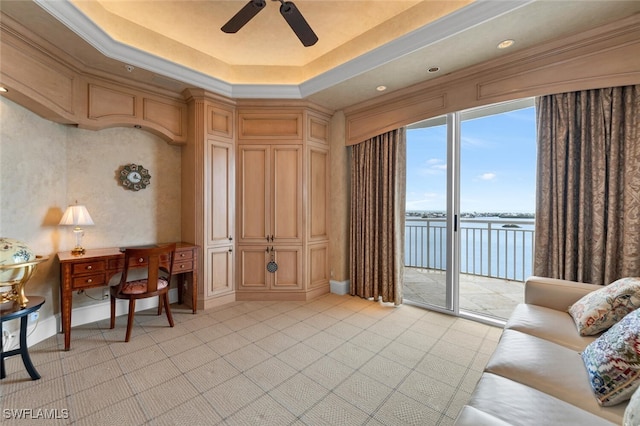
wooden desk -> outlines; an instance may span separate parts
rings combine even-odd
[[[90,288],[107,286],[111,278],[116,274],[121,272],[124,266],[124,253],[118,248],[107,248],[103,249],[89,249],[82,255],[74,255],[69,251],[57,253],[61,267],[61,301],[62,331],[65,336],[65,351],[70,349],[72,300],[73,292]],[[198,246],[183,242],[177,243],[175,257],[173,265],[173,273],[178,279],[178,287],[179,303],[183,303],[184,274],[190,273],[192,281],[191,286],[192,292],[191,296],[192,312],[196,314],[197,304],[197,278]]]

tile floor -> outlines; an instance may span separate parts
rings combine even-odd
[[[472,391],[501,334],[502,329],[406,305],[396,307],[364,300],[356,297],[328,294],[309,302],[237,302],[192,315],[185,307],[174,306],[175,328],[168,327],[165,316],[157,317],[153,310],[138,312],[131,342],[123,343],[126,319],[119,316],[115,330],[109,330],[107,320],[72,328],[72,350],[64,352],[62,335],[53,336],[31,347],[30,353],[42,379],[31,382],[18,356],[6,360],[8,376],[1,383],[2,425],[23,424],[17,413],[41,417],[37,424],[115,425],[451,425]]]

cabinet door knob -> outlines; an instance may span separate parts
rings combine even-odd
[[[139,258],[138,261],[139,263],[143,263],[144,262],[144,258]]]
[[[86,268],[87,270],[91,270],[92,269],[92,265],[88,265]]]
[[[91,283],[94,281],[90,278],[86,280],[87,283]]]
[[[234,250],[231,248],[229,248],[228,252],[232,252]]]

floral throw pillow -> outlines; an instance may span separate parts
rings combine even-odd
[[[623,426],[631,426],[640,424],[640,387],[632,395],[624,413]]]
[[[606,330],[620,320],[630,312],[640,307],[640,278],[636,277],[630,277],[626,278],[622,278],[598,290],[591,292],[569,307],[568,311],[575,322],[580,335],[584,336],[593,335]]]
[[[640,384],[640,310],[635,310],[613,326],[601,336],[587,346],[581,355],[588,373],[591,386],[597,400],[601,406],[611,406],[625,401],[630,398]]]

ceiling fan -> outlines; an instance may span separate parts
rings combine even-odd
[[[278,0],[272,0],[281,2],[280,12],[291,28],[305,47],[313,46],[318,40],[318,38],[301,13],[292,1]],[[249,0],[249,2],[226,23],[220,29],[226,33],[236,33],[266,6],[266,0]]]

